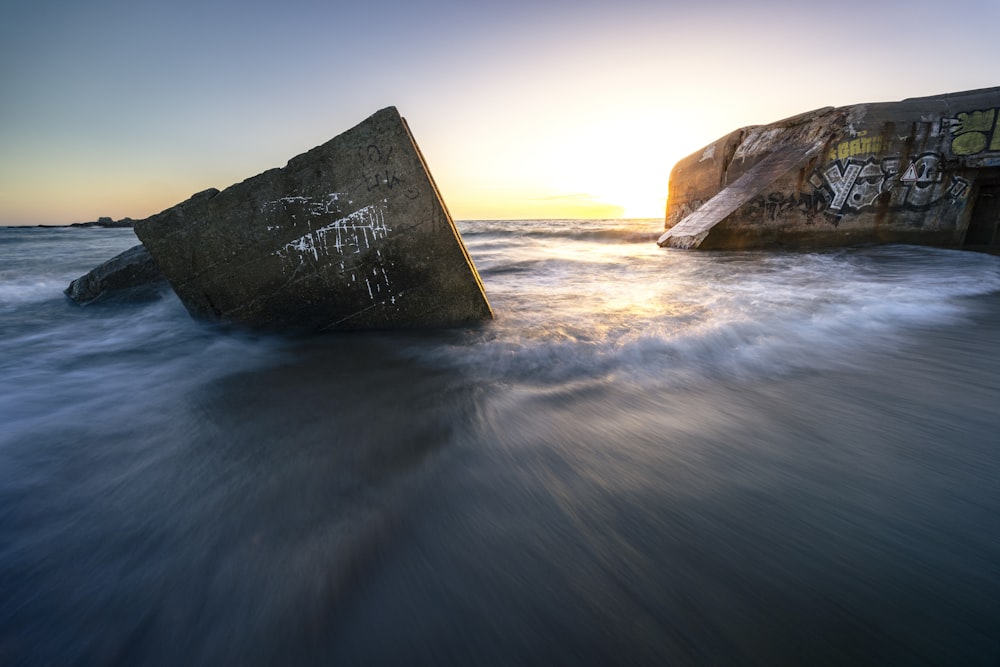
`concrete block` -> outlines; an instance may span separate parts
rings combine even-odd
[[[493,317],[480,279],[406,123],[394,107],[388,107],[318,147],[291,159],[284,168],[269,170],[223,190],[207,190],[163,212],[135,223],[135,232],[151,254],[190,313],[197,318],[264,329],[314,331],[344,329],[456,326]]]

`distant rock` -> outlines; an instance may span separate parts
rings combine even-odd
[[[165,286],[166,279],[145,247],[140,244],[125,251],[95,268],[85,275],[73,281],[64,292],[73,301],[83,304],[101,300],[112,296],[131,299],[145,299],[155,294],[161,286]]]
[[[135,222],[132,218],[126,217],[116,221],[110,217],[102,216],[96,221],[70,224],[69,227],[92,227],[115,228],[132,228]]]
[[[291,159],[284,168],[272,169],[223,190],[206,190],[175,206],[135,224],[135,231],[193,317],[273,330],[316,330],[447,326],[476,322],[493,317],[483,286],[406,123],[395,108],[388,107],[322,145]]]

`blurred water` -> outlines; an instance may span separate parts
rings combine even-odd
[[[466,330],[332,335],[306,339],[221,332],[192,321],[172,293],[142,304],[70,305],[60,293],[69,281],[137,241],[129,230],[0,228],[0,664],[1000,664],[1000,353],[1000,257],[904,246],[798,253],[694,253],[656,248],[657,221],[496,221],[460,224],[498,319]]]

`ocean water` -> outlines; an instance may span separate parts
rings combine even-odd
[[[139,303],[71,304],[61,293],[70,280],[137,242],[130,230],[0,228],[0,665],[847,665],[1000,665],[1000,256],[896,245],[815,252],[689,252],[657,248],[660,221],[641,221],[511,221],[458,223],[498,317],[483,326],[443,331],[355,333],[293,338],[218,330],[192,320],[170,291]]]

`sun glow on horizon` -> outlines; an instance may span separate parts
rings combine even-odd
[[[642,113],[624,104],[595,116],[582,113],[570,120],[539,112],[519,129],[532,139],[513,144],[506,137],[470,132],[461,153],[445,142],[438,143],[434,124],[421,144],[446,202],[455,219],[639,219],[662,218],[665,214],[669,175],[676,162],[723,134],[708,124],[703,130],[692,119],[694,113],[683,107],[665,108],[665,104],[637,103]],[[687,131],[682,133],[672,129],[682,125]],[[415,122],[417,132],[424,124]]]

